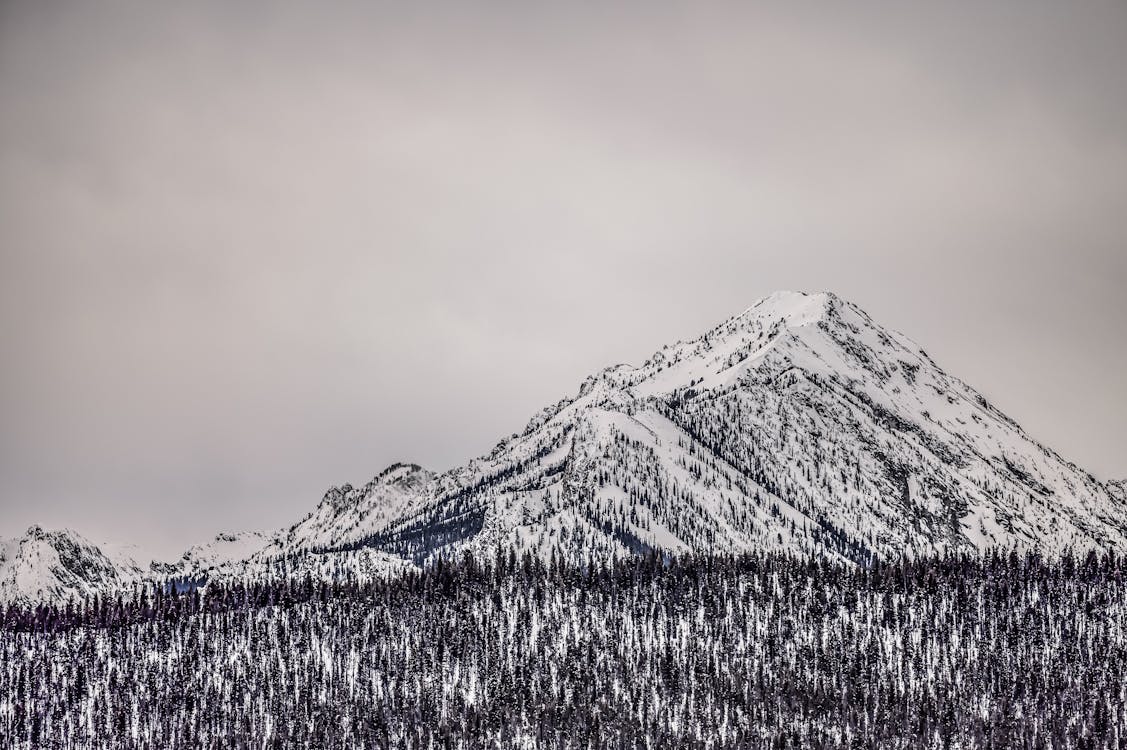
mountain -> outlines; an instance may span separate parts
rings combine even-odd
[[[365,538],[364,543],[423,563],[437,555],[512,549],[582,558],[655,550],[674,552],[759,549],[831,555],[861,561],[941,550],[998,547],[1055,551],[1127,547],[1127,503],[1122,496],[1033,439],[973,388],[943,371],[915,341],[875,323],[862,309],[833,295],[782,292],[772,295],[694,339],[662,348],[640,366],[616,365],[585,380],[578,394],[538,413],[522,432],[498,444],[490,454],[435,479],[433,500]]]
[[[977,391],[940,368],[916,342],[877,323],[859,307],[830,293],[779,292],[691,340],[665,346],[639,366],[615,365],[585,379],[575,395],[546,408],[486,455],[439,475],[412,464],[393,464],[362,487],[332,487],[309,515],[283,530],[220,535],[157,573],[187,577],[379,576],[441,557],[529,553],[581,561],[655,551],[672,553],[759,550],[828,556],[860,563],[939,551],[1011,548],[1048,552],[1127,548],[1127,496],[1122,482],[1104,484],[1035,440]],[[134,574],[129,566],[118,573],[71,582],[81,592]]]
[[[32,526],[21,538],[0,541],[0,601],[29,602],[62,600],[72,596],[116,589],[141,580],[149,571],[136,560],[136,553],[129,548],[105,544],[98,546],[71,530],[47,531],[38,526]]]

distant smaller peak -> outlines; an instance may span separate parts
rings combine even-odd
[[[760,302],[782,300],[786,300],[796,298],[805,298],[811,296],[810,292],[798,290],[777,290],[760,299]]]
[[[64,528],[52,530],[46,529],[39,524],[33,524],[27,530],[24,536],[24,540],[46,541],[56,543],[62,540],[69,540],[76,543],[87,543],[83,537],[73,530]]]

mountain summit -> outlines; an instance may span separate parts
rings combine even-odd
[[[278,532],[230,535],[189,551],[176,569],[187,576],[210,570],[232,575],[256,574],[285,559],[288,573],[351,570],[375,574],[458,554],[534,553],[586,560],[653,551],[672,553],[757,550],[830,556],[863,564],[879,559],[949,550],[1034,549],[1047,553],[1127,548],[1127,503],[1122,484],[1101,482],[1036,441],[972,387],[943,371],[912,339],[881,326],[857,306],[830,293],[775,292],[692,340],[664,346],[639,366],[615,365],[586,378],[575,395],[537,412],[523,429],[465,466],[437,475],[412,464],[394,464],[361,488],[332,487],[308,517]]]

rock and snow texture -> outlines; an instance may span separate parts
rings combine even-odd
[[[29,602],[47,601],[60,602],[73,597],[120,588],[141,580],[148,570],[140,565],[131,549],[109,545],[96,545],[73,531],[47,531],[34,525],[19,539],[0,540],[0,601]]]
[[[225,535],[192,549],[169,571],[214,577],[382,575],[443,556],[464,554],[558,554],[581,560],[650,551],[689,552],[760,550],[826,555],[858,562],[945,550],[995,547],[1044,550],[1127,549],[1127,495],[1123,482],[1102,483],[1033,439],[968,385],[944,372],[913,340],[878,325],[863,310],[833,294],[775,293],[693,340],[664,347],[640,366],[616,365],[587,378],[576,395],[538,412],[525,428],[468,465],[437,475],[411,464],[393,464],[363,487],[332,487],[311,514],[285,530]],[[5,582],[20,575],[20,591],[52,591],[68,583],[81,592],[134,574],[91,563],[89,580],[42,572],[61,568],[49,552],[0,564]]]

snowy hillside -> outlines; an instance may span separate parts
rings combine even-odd
[[[110,545],[96,545],[72,531],[46,531],[34,525],[19,539],[0,540],[0,602],[9,601],[21,602],[58,601],[95,592],[115,589],[140,580],[147,572],[136,559],[135,552],[129,548]]]
[[[639,366],[614,365],[586,379],[576,394],[538,412],[521,432],[499,443],[489,454],[438,476],[413,464],[393,464],[362,487],[332,487],[308,516],[280,531],[227,534],[192,548],[175,565],[156,568],[156,575],[214,578],[380,576],[442,556],[527,552],[582,561],[656,550],[672,552],[772,550],[862,561],[953,549],[1018,548],[1054,553],[1067,549],[1127,549],[1127,493],[1122,482],[1103,483],[1033,439],[968,385],[943,371],[915,342],[874,322],[864,311],[832,294],[781,292],[770,296],[692,340],[664,347]],[[119,567],[87,543],[58,556],[53,546],[5,545],[0,596],[89,590],[137,576],[135,562]],[[55,559],[83,559],[70,566]]]

